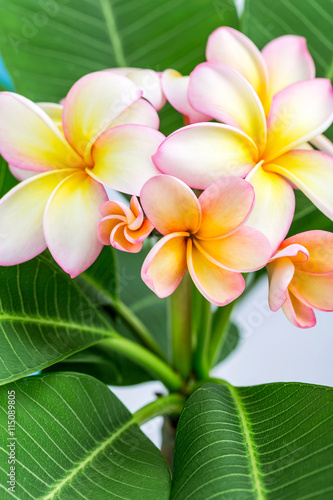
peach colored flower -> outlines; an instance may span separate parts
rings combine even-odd
[[[269,278],[269,303],[271,310],[276,311],[281,307],[289,321],[296,326],[302,328],[312,327],[317,323],[313,309],[333,312],[333,233],[317,230],[297,234],[285,240],[267,265],[267,270]]]
[[[197,198],[192,190],[184,183],[175,177],[160,175],[149,180],[142,189],[140,197],[143,208],[148,218],[163,237],[151,250],[144,262],[141,275],[144,282],[160,297],[166,297],[174,292],[188,269],[192,279],[199,291],[210,301],[218,305],[224,305],[235,299],[243,292],[245,284],[241,272],[253,271],[265,265],[271,254],[271,248],[267,238],[258,231],[243,225],[252,210],[254,199],[253,187],[246,181],[238,178],[224,178],[211,185]]]
[[[142,91],[130,79],[111,72],[98,72],[84,76],[72,87],[65,100],[64,106],[48,103],[38,105],[19,95],[8,92],[0,92],[0,150],[15,176],[22,182],[3,197],[0,203],[0,265],[12,265],[29,260],[48,248],[59,265],[74,278],[94,262],[103,247],[97,236],[97,225],[101,218],[99,206],[108,199],[103,184],[130,194],[138,194],[146,181],[158,173],[150,158],[164,137],[158,130],[159,120],[155,109],[146,101],[141,99]]]
[[[130,207],[121,202],[115,201],[110,201],[106,202],[100,207],[100,211],[103,217],[98,226],[98,235],[100,242],[104,245],[111,245],[115,248],[127,252],[136,253],[142,250],[143,242],[149,235],[154,228],[150,221],[145,217],[137,197],[133,196],[130,201]]]

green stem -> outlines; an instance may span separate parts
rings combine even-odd
[[[146,348],[130,340],[120,336],[116,336],[116,337],[108,339],[104,341],[112,350],[124,355],[126,357],[139,365],[149,372],[159,380],[172,392],[181,391],[184,383],[182,377],[177,373],[165,362]]]
[[[158,416],[179,416],[184,406],[186,400],[185,396],[177,394],[171,394],[159,398],[143,407],[133,414],[133,417],[137,424],[141,426],[146,422]]]
[[[209,373],[209,357],[208,359],[211,331],[211,321],[212,319],[211,306],[210,302],[203,297],[201,297],[201,315],[199,327],[197,333],[197,343],[196,350],[194,356],[194,364],[197,376],[200,379],[208,377]]]
[[[230,321],[230,316],[234,305],[234,301],[226,306],[218,308],[214,315],[212,331],[209,352],[209,366],[212,367],[216,364],[226,338]]]
[[[184,379],[187,378],[191,371],[192,349],[192,285],[190,277],[188,273],[186,273],[182,281],[174,293],[170,296],[170,307],[172,342],[172,352],[173,366],[180,372]]]
[[[152,336],[150,332],[132,310],[121,301],[117,300],[112,302],[110,306],[122,319],[124,323],[128,326],[137,339],[141,341],[145,346],[164,360],[167,360],[166,356],[159,345]]]

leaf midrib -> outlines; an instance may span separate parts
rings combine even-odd
[[[243,430],[244,439],[246,448],[248,452],[248,456],[250,460],[250,476],[252,480],[254,491],[257,496],[257,500],[266,500],[266,490],[262,481],[261,476],[260,464],[256,458],[256,447],[251,437],[251,427],[247,417],[247,413],[245,408],[241,400],[238,395],[236,388],[228,384],[228,388],[233,399],[237,412],[239,416],[241,426]]]
[[[106,447],[110,445],[125,432],[132,426],[138,423],[138,419],[135,415],[131,415],[133,416],[117,430],[107,439],[91,453],[76,467],[72,469],[71,473],[61,480],[53,490],[47,495],[42,497],[40,500],[50,500],[54,498],[68,482],[71,482],[75,475],[79,473],[88,464],[93,461],[96,456],[100,453],[104,451]]]
[[[53,318],[47,319],[40,317],[19,315],[3,314],[0,313],[0,323],[6,321],[11,321],[15,322],[37,324],[44,326],[51,326],[55,328],[60,327],[76,330],[85,331],[85,332],[94,334],[98,333],[105,337],[119,337],[114,330],[110,328],[110,330],[99,327],[91,327],[87,325],[79,323],[73,322],[61,321]]]
[[[123,67],[127,66],[125,55],[123,49],[121,39],[117,27],[116,22],[111,3],[111,0],[100,0],[100,4],[101,8],[105,21],[108,33],[114,53],[115,58],[116,62],[119,67]]]

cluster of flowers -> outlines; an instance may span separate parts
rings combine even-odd
[[[220,27],[210,35],[206,50],[207,62],[198,65],[189,76],[183,76],[173,69],[159,72],[129,68],[106,70],[87,75],[74,84],[62,104],[35,103],[15,93],[5,92],[0,93],[0,150],[14,176],[22,181],[0,201],[0,265],[13,265],[33,258],[47,247],[60,266],[74,278],[93,263],[105,244],[129,252],[140,252],[144,240],[154,229],[162,236],[148,254],[142,268],[142,279],[160,298],[172,294],[188,270],[197,288],[212,303],[222,306],[237,298],[245,288],[242,273],[257,270],[267,265],[270,283],[269,304],[274,311],[282,307],[289,320],[296,326],[307,327],[315,325],[314,309],[333,310],[333,234],[322,231],[309,231],[284,240],[292,222],[295,206],[294,189],[298,188],[329,218],[333,219],[333,146],[322,134],[333,121],[333,94],[330,80],[315,78],[314,64],[302,37],[284,36],[272,41],[260,52],[248,38],[231,28]],[[187,125],[166,138],[159,131],[158,111],[167,101],[183,115]],[[103,185],[133,196],[129,205],[109,200]]]

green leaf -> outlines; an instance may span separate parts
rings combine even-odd
[[[16,185],[18,181],[14,178],[9,170],[7,162],[1,157],[0,158],[0,198],[6,194],[10,189]]]
[[[1,53],[17,92],[37,101],[58,100],[64,97],[73,83],[86,73],[111,67],[126,66],[148,67],[160,71],[171,66],[187,75],[200,62],[204,60],[205,45],[209,34],[220,25],[238,26],[238,19],[233,0],[198,0],[191,2],[184,0],[162,0],[157,3],[153,0],[123,2],[112,0],[101,0],[94,2],[89,0],[12,0],[0,0],[0,9],[7,14],[0,17],[0,39]]]
[[[216,364],[220,363],[226,359],[237,347],[239,343],[240,339],[240,332],[238,326],[234,323],[230,323],[226,334],[224,340],[220,354]]]
[[[1,442],[0,455],[0,495],[4,500],[14,498],[25,500],[41,498],[45,500],[54,498],[66,500],[87,499],[109,500],[123,498],[137,500],[168,500],[170,491],[170,473],[166,463],[160,452],[140,430],[138,424],[142,423],[136,415],[132,415],[107,387],[92,377],[76,374],[63,373],[32,377],[4,387],[0,389],[0,418],[1,432],[5,439]],[[15,391],[16,409],[16,486],[14,496],[7,491],[6,483],[9,470],[8,457],[9,449],[6,445],[12,441],[6,439],[8,435],[8,395],[9,391]]]
[[[245,6],[242,18],[242,30],[248,36],[261,48],[267,43],[276,37],[287,34],[292,34],[303,36],[307,39],[308,47],[315,61],[317,76],[333,78],[333,44],[332,40],[333,20],[331,13],[331,4],[325,0],[282,0],[279,2],[264,2],[261,0],[245,0]]]
[[[49,372],[69,371],[82,373],[90,375],[108,385],[121,386],[133,385],[149,381],[154,379],[146,371],[120,354],[116,353],[105,343],[102,342],[97,345],[68,357],[64,361],[55,364],[43,370],[44,373]]]
[[[206,384],[196,391],[188,400],[181,415],[176,436],[172,500],[206,500],[215,498],[230,500],[308,500],[312,499],[329,500],[333,494],[333,392],[332,388],[296,383],[281,383],[241,388],[222,384]]]
[[[4,384],[17,379],[41,369],[67,357],[102,340],[113,336],[113,331],[110,325],[91,302],[65,273],[61,271],[57,265],[43,255],[27,263],[16,266],[6,267],[0,267],[0,362],[0,382]]]

